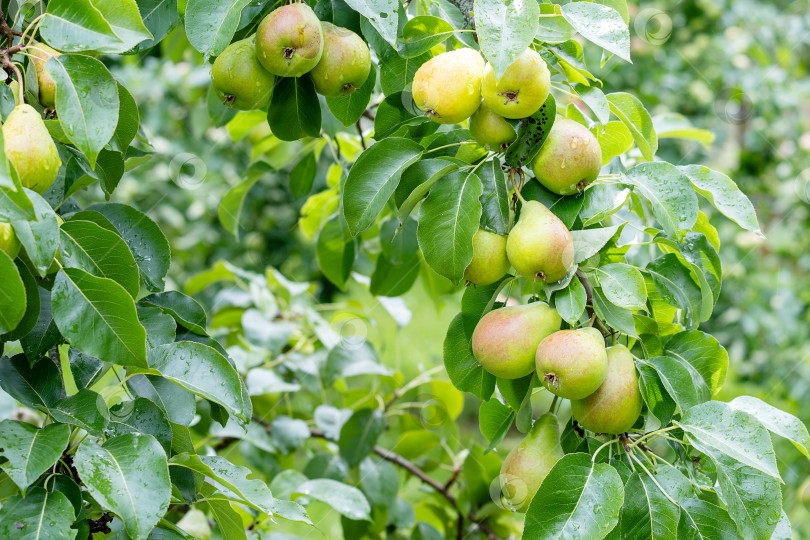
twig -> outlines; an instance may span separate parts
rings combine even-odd
[[[361,146],[364,150],[366,150],[366,146],[361,125],[359,118],[356,124],[356,125],[360,140]]]
[[[598,329],[603,335],[605,337],[609,336],[612,333],[607,329],[606,329],[595,313],[593,306],[593,290],[591,285],[582,271],[578,269],[575,274],[585,290],[586,294],[586,309],[588,316],[594,320],[594,327]]]

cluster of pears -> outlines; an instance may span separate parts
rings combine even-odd
[[[541,384],[554,395],[571,400],[572,417],[583,427],[598,434],[621,434],[631,429],[641,413],[642,403],[633,354],[624,346],[616,345],[606,348],[602,334],[595,328],[561,329],[561,316],[545,302],[535,302],[530,304],[498,308],[486,314],[477,324],[472,337],[473,355],[487,372],[504,379],[517,379],[536,372]],[[501,483],[504,494],[515,508],[524,511],[550,469],[563,454],[559,441],[559,431],[556,418],[549,414],[538,419],[530,433],[505,459],[501,471]]]
[[[277,77],[299,77],[308,73],[317,92],[328,97],[347,95],[362,86],[370,72],[370,53],[367,45],[360,36],[350,30],[319,20],[313,10],[305,3],[295,3],[279,7],[267,15],[260,23],[255,34],[231,44],[215,59],[211,74],[213,87],[220,99],[227,105],[239,110],[261,109],[270,102]]]

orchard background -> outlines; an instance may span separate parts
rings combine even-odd
[[[3,1],[5,70],[16,86],[15,66],[23,77],[24,101],[41,113],[62,162],[54,184],[41,195],[21,188],[19,172],[5,160],[0,168],[0,223],[10,223],[23,249],[0,258],[2,357],[0,367],[0,524],[2,538],[417,538],[810,538],[809,406],[808,223],[810,203],[809,8],[806,2],[575,2],[570,4],[375,0],[325,0],[311,4],[319,18],[354,30],[370,44],[372,81],[348,98],[322,98],[302,79],[277,79],[271,104],[262,110],[239,112],[221,104],[211,86],[211,63],[230,43],[246,38],[278,3],[204,0],[62,0],[17,2]],[[358,184],[351,167],[364,152],[369,181],[398,184],[400,172],[386,168],[372,146],[393,137],[425,158],[456,157],[497,178],[491,155],[474,145],[466,126],[430,124],[408,97],[417,65],[446,50],[467,47],[518,54],[531,44],[549,62],[556,111],[602,134],[603,174],[584,194],[558,199],[540,188],[527,166],[523,196],[551,206],[573,231],[596,229],[604,239],[581,265],[587,282],[602,291],[601,267],[626,263],[626,276],[641,276],[645,296],[597,293],[596,316],[639,359],[645,404],[636,432],[654,433],[650,453],[611,438],[574,430],[569,406],[529,379],[511,386],[486,376],[467,353],[465,331],[506,292],[525,305],[533,294],[555,306],[576,279],[557,290],[513,280],[511,288],[462,286],[441,258],[427,256],[417,227],[430,231],[430,198],[414,208],[394,243],[406,191],[382,202],[363,234],[345,234],[344,195]],[[523,518],[501,497],[499,472],[504,457],[551,406],[557,413],[566,457]],[[42,42],[65,53],[46,64],[56,83],[55,114],[45,110],[32,54]],[[737,183],[735,188],[693,190],[694,179],[674,167],[706,165]],[[441,252],[471,256],[470,238],[453,247],[438,233],[429,235]],[[2,86],[0,112],[5,123],[16,103],[12,86]],[[680,241],[702,235],[700,258]],[[587,325],[590,310],[580,312],[565,325]],[[483,204],[481,226],[492,228],[491,205]],[[721,191],[737,203],[715,207]],[[451,332],[460,312],[461,332]]]

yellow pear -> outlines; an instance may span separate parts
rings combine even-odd
[[[51,109],[55,108],[55,96],[56,86],[55,82],[49,73],[45,69],[48,60],[53,57],[57,57],[61,55],[58,51],[42,43],[35,43],[30,50],[38,81],[39,93],[39,102],[46,108]]]
[[[589,326],[575,330],[563,330],[553,333],[541,342],[536,351],[536,368],[542,384],[551,392],[560,397],[573,400],[583,399],[596,391],[605,379],[608,365],[603,335],[596,329]]]
[[[237,110],[250,110],[263,108],[269,101],[272,95],[275,81],[274,75],[264,69],[256,57],[255,36],[250,37],[230,44],[216,59],[213,65],[211,73],[212,85],[217,95],[223,103]]]
[[[529,117],[537,111],[544,103],[550,91],[550,73],[546,64],[541,55],[532,49],[527,49],[513,63],[508,66],[501,77],[497,80],[491,64],[487,63],[484,72],[482,82],[482,95],[486,105],[496,113],[506,118],[517,119]]]
[[[473,238],[473,259],[464,271],[464,279],[475,285],[488,285],[497,281],[507,273],[510,267],[506,254],[506,237],[479,228]]]
[[[474,114],[470,117],[469,124],[469,128],[470,132],[477,142],[491,151],[500,151],[505,149],[517,138],[517,134],[513,126],[502,117],[494,112],[483,102]]]
[[[412,88],[414,103],[434,121],[443,124],[456,124],[468,118],[478,109],[481,102],[481,81],[484,65],[484,61],[479,52],[469,48],[462,48],[435,56],[419,67],[414,76]]]
[[[56,178],[61,162],[57,149],[39,113],[31,105],[23,104],[15,107],[2,126],[3,135],[6,155],[17,171],[22,185],[40,194],[45,192],[53,183]]]
[[[323,53],[324,43],[322,25],[312,9],[305,3],[292,3],[278,8],[270,12],[259,24],[256,36],[256,49],[257,57],[265,69],[276,76],[285,77],[298,77],[312,70],[319,62]]]
[[[6,223],[0,222],[0,251],[4,252],[12,259],[16,258],[20,250],[21,245],[10,223]]]
[[[530,200],[523,203],[519,219],[508,235],[506,248],[509,261],[518,272],[528,280],[538,279],[545,283],[553,283],[564,277],[572,265],[574,254],[573,237],[563,222],[540,202]]]
[[[532,171],[539,182],[549,190],[560,195],[571,195],[579,192],[589,183],[597,178],[602,166],[602,154],[600,145],[592,133],[583,125],[573,120],[562,118],[556,118],[551,130],[540,151],[532,162]]]

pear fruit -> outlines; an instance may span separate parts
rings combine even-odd
[[[487,313],[477,324],[472,335],[472,350],[475,357],[485,370],[493,375],[506,379],[516,379],[532,373],[535,368],[535,353],[540,342],[560,328],[561,318],[556,311],[543,302],[535,302],[530,304],[498,308]]]
[[[526,49],[513,63],[508,66],[501,77],[497,79],[491,64],[487,63],[482,80],[482,96],[487,106],[497,114],[510,119],[517,119],[529,117],[533,114],[543,105],[547,98],[551,87],[549,69],[540,54],[531,49]]]
[[[324,42],[324,50],[319,62],[309,73],[317,92],[328,97],[336,97],[350,94],[363,85],[368,78],[371,64],[369,48],[360,36],[348,29],[334,25],[328,22],[322,22]]]
[[[573,237],[563,222],[542,204],[536,201],[525,201],[522,206],[519,219],[508,235],[506,248],[509,261],[518,272],[527,279],[532,281],[538,278],[545,283],[554,283],[565,276],[573,263],[574,254]]]
[[[10,223],[6,223],[0,222],[0,251],[4,252],[12,259],[16,258],[20,250],[21,245]]]
[[[484,65],[484,61],[479,52],[469,48],[464,48],[437,55],[420,66],[414,76],[412,88],[414,103],[435,122],[443,124],[456,124],[468,118],[478,109],[481,102],[481,81]]]
[[[589,183],[596,179],[602,167],[602,154],[600,145],[592,133],[583,125],[573,120],[557,117],[540,151],[532,162],[532,171],[539,182],[549,190],[560,195],[570,195],[579,192]]]
[[[306,3],[294,3],[282,6],[269,13],[259,24],[256,36],[256,53],[259,61],[265,69],[276,76],[289,77],[298,77],[312,70],[320,61],[324,47],[323,31],[321,23],[311,8]]]
[[[482,103],[474,114],[470,117],[469,124],[469,128],[470,132],[477,142],[486,148],[492,151],[500,151],[505,149],[517,138],[517,134],[513,126],[501,116],[497,114],[483,103]]]
[[[272,95],[275,81],[275,76],[263,68],[256,57],[255,42],[255,35],[251,37],[232,43],[215,60],[211,73],[213,87],[217,95],[223,103],[237,110],[247,110],[260,109],[267,105]]]
[[[559,426],[556,417],[551,413],[547,413],[536,420],[531,430],[520,444],[509,452],[503,462],[500,473],[501,492],[509,504],[517,511],[524,512],[528,509],[529,504],[552,467],[565,455],[560,443]]]
[[[642,411],[642,397],[639,389],[634,357],[623,344],[607,348],[607,373],[603,382],[594,393],[580,400],[571,401],[572,415],[580,425],[596,433],[621,434],[632,428]]]
[[[35,43],[30,50],[38,81],[39,95],[39,100],[43,107],[50,109],[55,109],[55,98],[56,84],[50,74],[46,71],[45,67],[49,59],[53,57],[58,57],[61,53],[50,47],[42,43]]]
[[[596,328],[586,327],[574,330],[563,330],[553,333],[541,342],[536,351],[536,367],[542,384],[551,392],[560,397],[573,400],[583,399],[597,390],[606,377],[608,364],[603,335]]]
[[[475,285],[488,285],[497,281],[507,273],[510,267],[506,254],[506,237],[479,228],[473,238],[473,259],[464,271],[464,279]]]
[[[31,105],[23,104],[15,107],[6,120],[2,127],[6,154],[10,162],[14,165],[23,186],[41,194],[45,192],[53,183],[56,178],[61,162],[55,145],[39,113]]]

